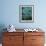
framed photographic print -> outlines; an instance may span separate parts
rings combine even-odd
[[[19,20],[20,22],[24,22],[29,23],[30,22],[34,22],[34,5],[20,5],[19,8]]]

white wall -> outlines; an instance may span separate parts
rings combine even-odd
[[[0,1],[1,3],[1,11],[0,20],[0,24],[5,24],[5,26],[10,25],[8,24],[12,24],[17,28],[28,28],[31,27],[29,28],[34,27],[38,27],[46,28],[46,20],[45,22],[46,18],[46,7],[45,3],[46,5],[46,0],[2,0]],[[19,20],[19,5],[34,5],[34,22],[32,23],[20,23]],[[39,26],[39,25],[40,25],[41,26]]]

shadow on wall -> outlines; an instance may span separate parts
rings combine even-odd
[[[0,24],[0,43],[2,43],[2,36],[3,36],[2,32],[6,32],[6,26],[4,24]],[[4,31],[4,29],[5,29],[5,30]]]

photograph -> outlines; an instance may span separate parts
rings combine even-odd
[[[34,5],[20,5],[19,8],[19,21],[22,22],[33,22],[34,20]]]

